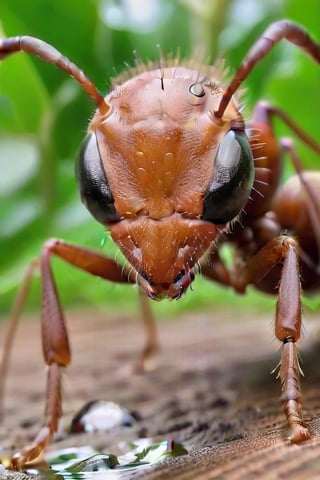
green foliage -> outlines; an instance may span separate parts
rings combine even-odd
[[[26,54],[17,54],[0,64],[0,263],[1,268],[0,311],[7,312],[28,263],[37,256],[45,239],[51,236],[60,237],[78,244],[99,249],[104,233],[102,227],[92,220],[80,202],[74,175],[74,159],[92,113],[92,103],[77,84],[56,68]],[[2,0],[0,8],[0,29],[5,37],[26,34],[36,36],[52,44],[81,67],[103,92],[108,89],[110,79],[134,63],[135,53],[143,60],[159,58],[159,45],[163,53],[178,53],[184,58],[202,50],[204,57],[212,58],[222,51],[232,72],[240,63],[242,58],[257,37],[271,21],[287,17],[305,25],[316,38],[320,39],[319,15],[319,0],[307,0],[308,8],[302,8],[299,0],[268,1],[219,0],[151,1],[147,4],[156,9],[154,17],[143,24],[142,20],[148,12],[143,8],[135,18],[125,6],[126,2],[107,0],[68,1],[40,0]],[[261,97],[284,109],[316,139],[318,134],[318,122],[316,118],[320,108],[319,81],[319,68],[305,55],[292,46],[282,43],[255,70],[245,84],[247,91],[244,97],[249,117],[253,104]],[[135,301],[136,295],[133,288],[113,286],[77,271],[57,260],[54,265],[63,302],[76,305],[96,302],[101,306],[125,297],[128,310]],[[209,301],[222,302],[222,289],[216,290],[202,281],[195,284],[195,292],[177,304],[186,309]],[[305,165],[311,168],[317,160],[315,155],[303,146],[298,146]],[[39,303],[37,281],[28,304],[34,306]],[[116,256],[116,250],[108,238],[104,250],[107,255]],[[279,124],[279,135],[290,133]],[[226,291],[227,299],[233,294]]]

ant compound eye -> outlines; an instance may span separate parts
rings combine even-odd
[[[224,224],[236,217],[247,201],[253,184],[254,176],[254,167],[252,154],[248,139],[244,132],[240,132],[235,130],[230,130],[224,137],[220,144],[215,158],[213,179],[204,198],[204,206],[202,218],[215,224]]]
[[[197,97],[203,97],[205,94],[205,90],[202,83],[192,83],[189,88],[189,92],[193,95]]]
[[[96,134],[92,132],[84,141],[80,149],[76,169],[76,174],[80,190],[81,198],[89,211],[96,220],[105,225],[119,221],[119,217],[116,212],[114,201],[103,166],[97,140]]]

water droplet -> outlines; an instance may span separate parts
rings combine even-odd
[[[71,423],[70,432],[74,433],[78,432],[107,431],[119,426],[131,426],[135,421],[135,419],[128,410],[113,402],[102,401],[92,401],[87,404],[76,414]]]

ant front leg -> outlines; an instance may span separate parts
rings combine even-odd
[[[276,337],[282,342],[281,362],[279,376],[281,381],[282,391],[281,399],[290,429],[289,440],[293,443],[299,443],[310,438],[310,434],[303,421],[301,401],[300,376],[300,369],[297,356],[296,343],[300,339],[301,323],[301,291],[298,250],[298,244],[294,239],[286,236],[279,236],[270,241],[253,256],[241,271],[237,271],[232,284],[237,291],[242,293],[249,284],[258,286],[261,280],[268,281],[268,273],[275,267],[282,264],[276,313],[275,328]]]
[[[275,333],[278,339],[283,342],[280,370],[279,374],[281,379],[282,391],[281,398],[291,431],[288,439],[293,443],[298,443],[310,438],[310,433],[303,423],[302,413],[300,381],[299,382],[300,372],[296,347],[296,342],[300,339],[301,323],[301,289],[298,254],[296,242],[291,239],[286,240],[284,264],[283,262],[276,313]]]
[[[41,253],[40,262],[42,285],[42,342],[44,358],[48,368],[45,419],[43,427],[32,443],[26,447],[12,458],[12,468],[19,469],[24,465],[34,461],[42,454],[58,427],[58,422],[62,415],[61,384],[62,370],[70,363],[71,357],[68,336],[64,318],[50,264],[51,255],[55,254],[69,263],[87,272],[113,282],[131,283],[135,280],[116,262],[98,253],[66,243],[60,240],[52,239],[45,243]],[[29,284],[29,275],[27,280]]]

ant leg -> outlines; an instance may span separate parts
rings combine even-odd
[[[151,308],[150,301],[144,292],[139,288],[139,295],[140,307],[142,314],[143,325],[145,334],[145,345],[138,359],[136,367],[136,372],[143,372],[147,369],[152,368],[152,364],[155,356],[159,350],[160,346],[159,345],[158,337],[155,319]]]
[[[230,274],[222,259],[219,254],[219,252],[215,246],[209,251],[211,252],[202,259],[201,260],[200,269],[200,273],[206,278],[216,282],[222,285],[229,286],[230,284]]]
[[[4,397],[5,383],[9,366],[13,343],[18,323],[21,316],[21,312],[25,303],[35,271],[39,266],[38,260],[31,262],[26,272],[19,291],[17,295],[13,306],[4,340],[0,363],[0,420],[3,419],[4,408],[3,401]]]
[[[278,339],[283,342],[279,375],[281,380],[282,392],[281,398],[290,429],[290,433],[289,440],[293,443],[299,443],[310,438],[310,434],[308,430],[304,425],[302,413],[300,381],[300,369],[297,356],[296,343],[300,337],[301,323],[301,290],[299,266],[297,243],[292,239],[288,239],[285,243],[286,248],[279,289],[279,293],[276,312],[275,332]]]
[[[92,274],[111,281],[128,283],[132,281],[120,265],[114,261],[100,254],[56,239],[46,241],[41,253],[40,262],[42,285],[42,316],[41,314],[43,355],[48,369],[45,417],[44,425],[32,443],[13,456],[12,461],[12,468],[17,469],[28,463],[33,462],[41,456],[58,427],[58,422],[62,415],[61,386],[62,369],[70,363],[71,356],[67,331],[63,314],[50,264],[51,255],[54,254],[75,266]],[[18,302],[18,311],[21,311],[21,302]],[[23,298],[25,288],[22,288]]]
[[[243,293],[247,285],[251,284],[256,285],[277,265],[282,264],[279,291],[276,311],[275,332],[276,336],[282,343],[281,363],[279,375],[282,389],[281,399],[290,429],[289,440],[293,443],[298,443],[310,438],[310,434],[303,421],[301,401],[300,370],[297,356],[296,343],[300,339],[301,321],[301,290],[299,264],[298,245],[294,239],[286,236],[280,236],[270,241],[251,258],[243,269],[236,272],[232,285],[238,293]]]

